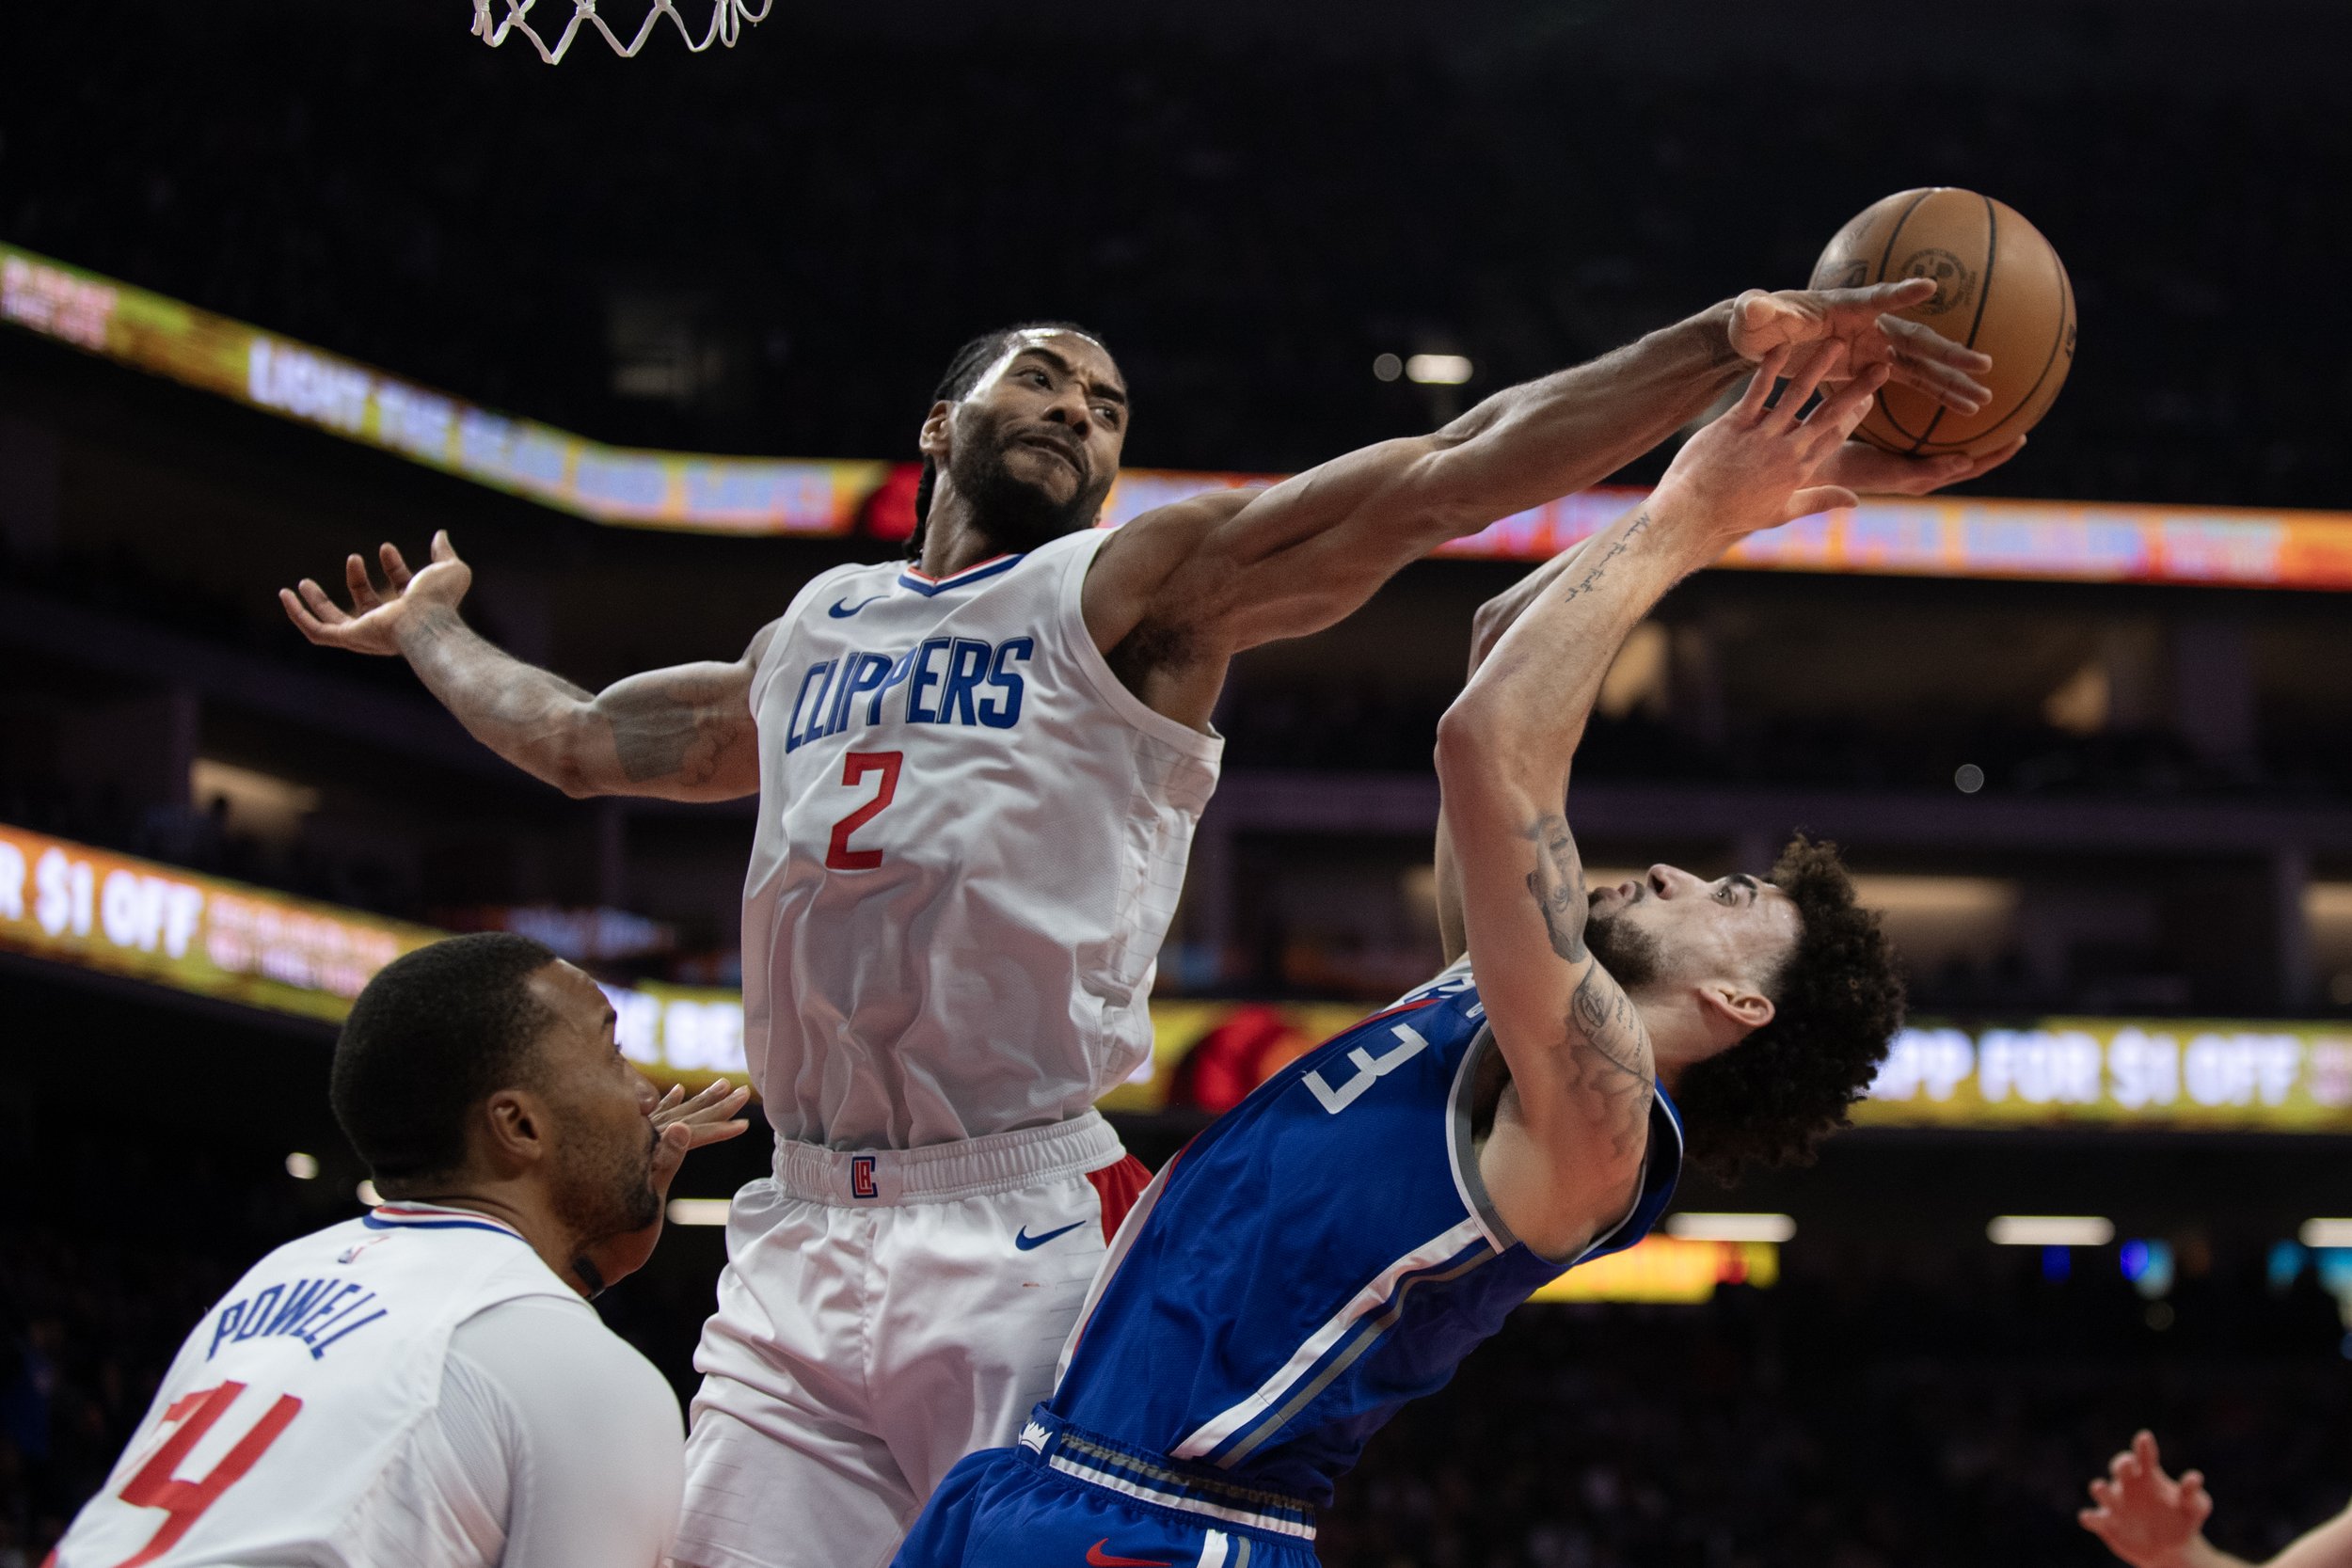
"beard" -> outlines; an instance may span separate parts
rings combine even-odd
[[[1585,945],[1603,968],[1628,993],[1659,979],[1665,968],[1665,954],[1656,938],[1621,918],[1621,912],[1589,918],[1583,933]]]
[[[649,1178],[658,1134],[649,1125],[645,1141],[639,1145],[607,1143],[599,1146],[588,1129],[576,1123],[566,1127],[558,1158],[555,1206],[558,1219],[582,1244],[644,1228],[660,1217],[661,1205]]]
[[[1025,552],[1057,538],[1091,527],[1110,486],[1109,478],[1095,479],[1081,468],[1075,488],[1067,499],[1057,501],[1038,483],[1014,476],[1005,460],[1017,439],[1000,427],[974,422],[960,434],[947,468],[957,492],[969,500],[977,529],[1008,551]]]

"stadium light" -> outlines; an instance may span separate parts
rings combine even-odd
[[[1375,378],[1385,383],[1396,381],[1404,372],[1404,362],[1396,354],[1385,352],[1375,357],[1372,368]]]
[[[1406,360],[1405,371],[1408,380],[1423,385],[1459,385],[1470,379],[1473,369],[1471,361],[1466,356],[1447,354],[1417,354]]]
[[[308,1181],[319,1176],[320,1165],[315,1157],[308,1152],[295,1151],[285,1155],[284,1167],[288,1175],[295,1180]]]
[[[667,1206],[667,1218],[672,1225],[697,1227],[723,1226],[727,1219],[730,1200],[726,1198],[673,1198]]]
[[[1785,1243],[1794,1236],[1796,1226],[1792,1217],[1784,1213],[1684,1212],[1669,1215],[1665,1222],[1666,1232],[1677,1240],[1736,1243]]]
[[[2107,1245],[2114,1238],[2114,1226],[2110,1220],[2098,1216],[2034,1215],[2004,1215],[1994,1217],[1987,1227],[1988,1239],[1997,1245],[2060,1247]]]
[[[2298,1239],[2304,1246],[2313,1249],[2331,1248],[2352,1248],[2352,1218],[2312,1218],[2304,1223],[2298,1231]]]

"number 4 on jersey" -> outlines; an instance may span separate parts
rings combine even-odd
[[[884,854],[878,848],[851,849],[849,843],[850,835],[885,809],[894,799],[903,761],[903,752],[847,752],[842,784],[852,787],[869,773],[879,772],[882,776],[875,795],[834,825],[824,864],[831,870],[861,870],[880,867]]]
[[[245,1384],[229,1382],[189,1393],[167,1407],[160,1425],[178,1427],[119,1491],[121,1500],[134,1506],[162,1510],[168,1515],[146,1546],[113,1568],[139,1568],[167,1552],[229,1487],[242,1478],[278,1439],[302,1407],[299,1398],[281,1395],[252,1428],[201,1479],[181,1480],[173,1473],[244,1391]]]

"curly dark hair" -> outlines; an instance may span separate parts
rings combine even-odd
[[[934,390],[933,402],[957,402],[967,396],[989,367],[1024,333],[1045,330],[1068,332],[1103,343],[1102,336],[1075,323],[1057,320],[1040,320],[1020,323],[981,335],[967,341],[954,356]],[[929,508],[938,482],[935,460],[925,456],[914,499],[915,528],[906,546],[907,558],[919,561],[927,535]]]
[[[1687,1069],[1675,1096],[1684,1117],[1687,1161],[1723,1183],[1731,1184],[1750,1165],[1810,1164],[1822,1139],[1849,1123],[1848,1108],[1870,1084],[1904,1015],[1905,990],[1897,958],[1874,911],[1861,908],[1836,845],[1799,834],[1788,844],[1771,873],[1771,880],[1794,900],[1802,923],[1796,946],[1765,988],[1776,1004],[1775,1017],[1728,1052]]]

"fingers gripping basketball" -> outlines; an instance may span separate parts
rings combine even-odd
[[[1992,356],[1993,368],[1981,377],[1993,395],[1972,414],[1947,407],[1899,380],[1884,388],[1856,435],[1875,445],[1901,454],[1981,456],[2008,446],[2047,414],[2073,366],[2076,328],[2074,299],[2065,267],[2049,242],[2016,211],[1993,198],[1957,188],[1934,187],[1899,192],[1873,204],[1844,227],[1817,261],[1812,279],[1814,288],[1855,288],[1918,278],[1935,284],[1931,294],[1897,311],[1896,320],[1933,330]]]

